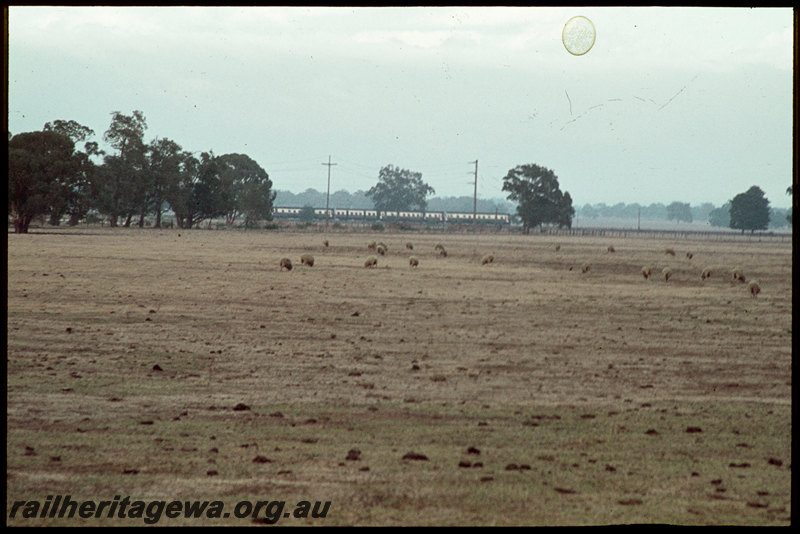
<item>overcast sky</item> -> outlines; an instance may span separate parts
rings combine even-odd
[[[74,120],[93,129],[100,143],[114,112],[143,111],[149,125],[144,139],[170,138],[191,152],[246,153],[268,172],[276,189],[301,192],[308,188],[327,190],[328,155],[331,159],[331,192],[365,190],[376,184],[380,167],[390,164],[422,174],[439,196],[472,196],[475,164],[478,159],[478,196],[503,199],[502,178],[516,165],[533,163],[552,169],[576,207],[597,203],[710,202],[718,206],[756,184],[776,208],[792,205],[784,190],[792,183],[792,133],[793,16],[791,8],[515,8],[487,7],[395,8],[291,7],[10,7],[9,11],[9,132],[37,131],[53,119]],[[561,39],[565,23],[577,14],[589,18],[597,31],[592,50],[581,56],[570,55]]]

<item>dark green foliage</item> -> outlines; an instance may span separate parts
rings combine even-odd
[[[422,180],[422,174],[388,165],[382,168],[379,173],[379,182],[367,191],[366,195],[372,198],[375,208],[380,211],[405,211],[412,210],[425,211],[427,204],[426,199],[428,195],[435,193],[434,189]]]
[[[313,222],[315,215],[315,211],[312,205],[304,205],[299,214],[299,219],[307,223]]]
[[[141,227],[147,210],[147,206],[150,175],[146,171],[146,147],[143,140],[144,132],[147,127],[145,118],[141,111],[135,111],[130,116],[117,112],[112,112],[112,121],[103,138],[113,148],[117,150],[117,154],[105,156],[101,172],[98,175],[99,186],[97,206],[100,212],[107,216],[111,226],[117,226],[119,217],[126,217],[124,226],[129,226],[134,214],[139,213]]]
[[[568,192],[562,193],[559,188],[558,179],[553,171],[535,164],[525,164],[510,170],[503,180],[503,191],[509,192],[508,199],[518,203],[517,211],[526,232],[543,224],[555,224],[561,227],[571,228],[572,219],[575,213],[571,197]]]
[[[234,153],[221,156],[215,159],[220,181],[220,207],[226,218],[226,224],[232,225],[240,214],[244,214],[246,226],[260,220],[272,221],[273,203],[276,194],[272,190],[272,183],[266,171],[247,155]]]
[[[730,227],[734,229],[740,229],[743,234],[745,230],[755,231],[767,229],[769,225],[770,219],[769,200],[765,198],[763,191],[758,186],[752,186],[748,191],[736,195],[731,202],[730,215]]]
[[[91,187],[91,163],[85,153],[75,153],[74,142],[67,136],[52,130],[17,134],[9,140],[8,153],[8,212],[13,216],[15,233],[27,233],[31,221],[37,216],[55,212],[58,220],[68,210],[76,213],[89,208],[85,206],[84,199]]]

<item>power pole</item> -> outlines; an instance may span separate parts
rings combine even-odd
[[[474,189],[473,210],[473,223],[475,223],[477,219],[477,196],[478,164],[477,158],[474,162],[469,162],[475,164],[474,179]]]
[[[331,156],[329,155],[328,163],[321,163],[328,166],[328,180],[327,185],[326,208],[326,230],[329,222],[329,214],[330,216],[329,208],[330,186],[330,178],[331,166],[337,165],[335,163],[331,163]]]

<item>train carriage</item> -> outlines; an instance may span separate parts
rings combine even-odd
[[[327,210],[323,208],[314,208],[314,217],[319,218],[334,218],[338,220],[369,221],[375,221],[380,220],[389,222],[396,221],[407,221],[453,223],[481,223],[510,224],[510,215],[506,213],[471,212],[417,211],[399,211],[391,210],[381,211],[373,209],[349,209],[331,208]],[[298,219],[305,208],[280,206],[274,208],[273,214],[275,218]]]

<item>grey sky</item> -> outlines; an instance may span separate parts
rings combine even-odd
[[[377,182],[379,168],[389,164],[419,172],[440,196],[472,196],[473,161],[478,160],[478,193],[481,198],[504,197],[501,178],[517,164],[534,163],[553,169],[577,208],[586,203],[712,202],[717,206],[757,184],[776,208],[792,205],[784,190],[792,183],[792,131],[793,16],[791,8],[508,8],[492,7],[393,8],[13,7],[9,9],[9,132],[39,131],[48,120],[74,120],[93,129],[99,142],[114,112],[143,111],[149,123],[145,138],[167,137],[189,150],[248,154],[269,173],[275,188],[299,192],[311,187],[326,190],[328,154],[333,160],[331,190],[366,190]],[[594,47],[582,57],[569,54],[561,41],[563,25],[574,15],[588,16],[598,32]]]

